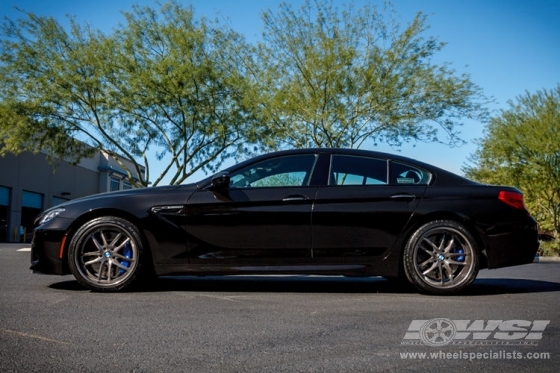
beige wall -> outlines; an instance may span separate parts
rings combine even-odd
[[[109,185],[107,181],[111,173],[119,173],[120,168],[115,160],[110,160],[102,153],[97,153],[94,157],[82,160],[79,164],[75,166],[67,162],[61,161],[55,165],[49,164],[46,155],[42,153],[34,154],[27,151],[16,156],[11,154],[0,157],[0,186],[10,188],[10,204],[8,208],[7,227],[0,227],[8,232],[8,242],[14,241],[14,233],[19,236],[19,229],[22,219],[22,195],[23,191],[38,193],[43,196],[43,205],[41,211],[53,207],[53,197],[72,199],[108,191]],[[21,240],[17,236],[16,241]]]

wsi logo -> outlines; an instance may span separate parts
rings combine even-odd
[[[443,318],[436,318],[429,320],[413,320],[410,325],[401,343],[402,345],[425,344],[431,346],[441,347],[449,344],[464,345],[536,345],[542,338],[543,333],[550,320],[536,320],[532,321],[524,320],[454,320]]]

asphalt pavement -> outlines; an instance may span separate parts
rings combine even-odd
[[[427,296],[395,285],[381,278],[355,278],[312,276],[283,276],[169,277],[160,278],[143,291],[109,294],[94,293],[84,289],[70,276],[50,276],[34,274],[29,270],[29,251],[19,251],[30,245],[0,244],[0,372],[431,372],[435,371],[504,372],[558,372],[560,361],[560,262],[548,261],[502,269],[481,271],[478,278],[465,294],[456,296]]]

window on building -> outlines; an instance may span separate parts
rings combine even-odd
[[[132,187],[131,183],[127,181],[123,181],[123,190],[127,190],[132,189]]]
[[[20,240],[23,242],[30,242],[33,234],[33,225],[35,218],[39,215],[43,208],[43,195],[38,193],[27,191],[22,191],[22,204],[21,221]]]
[[[0,186],[0,242],[6,242],[9,236],[8,229],[8,214],[10,202],[10,188]]]
[[[53,196],[52,199],[52,206],[56,206],[66,202],[68,201],[68,199],[60,197]]]
[[[110,191],[116,191],[120,190],[120,179],[114,176],[111,176],[110,179]]]

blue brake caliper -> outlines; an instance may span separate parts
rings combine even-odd
[[[461,247],[456,247],[458,248],[454,248],[453,252],[460,254],[464,254],[464,251]],[[455,260],[458,262],[464,262],[465,258],[465,256],[463,255],[459,255],[461,256],[457,256]]]
[[[127,259],[131,259],[132,255],[132,248],[130,242],[127,242],[124,247],[123,254]],[[130,266],[130,261],[128,260],[124,260],[124,259],[119,263],[123,266],[127,268]],[[121,268],[119,271],[119,275],[122,275],[125,271],[125,270]]]

